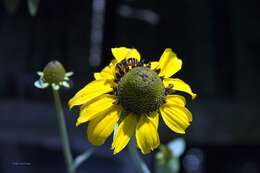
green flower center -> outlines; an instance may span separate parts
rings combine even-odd
[[[155,111],[159,108],[163,101],[164,93],[164,89],[163,84],[161,80],[156,73],[149,68],[145,67],[135,67],[123,76],[120,80],[118,86],[118,100],[119,102],[127,112],[132,112],[138,114],[147,113]]]

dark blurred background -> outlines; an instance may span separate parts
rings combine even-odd
[[[144,0],[140,1],[134,0],[44,0],[39,1],[37,12],[30,15],[26,0],[2,0],[0,4],[0,152],[0,173],[23,173],[65,172],[65,167],[58,132],[54,105],[50,91],[36,89],[33,84],[38,78],[36,72],[41,70],[51,60],[56,59],[63,63],[68,71],[74,71],[73,82],[73,88],[69,90],[65,89],[61,91],[65,109],[69,98],[89,81],[93,79],[92,73],[103,68],[113,58],[109,48],[119,46],[136,47],[147,61],[154,59],[158,60],[164,49],[168,47],[172,48],[184,62],[183,70],[176,75],[192,85],[194,92],[198,94],[197,100],[190,102],[189,107],[193,113],[194,119],[184,138],[187,143],[187,149],[181,159],[181,173],[260,173],[260,167],[260,111],[259,96],[260,82],[259,78],[260,34],[259,11],[260,1],[254,0],[188,0],[184,1],[170,0]],[[136,171],[126,150],[114,157],[110,150],[111,138],[87,161],[80,168],[78,172],[96,172],[131,173]],[[66,111],[66,116],[74,157],[91,146],[85,138],[85,127],[75,128],[77,110]],[[161,125],[161,143],[166,143],[177,136]],[[153,154],[144,157],[150,168],[154,170]],[[6,4],[11,3],[11,8]]]

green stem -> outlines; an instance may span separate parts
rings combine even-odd
[[[133,140],[131,140],[128,146],[129,152],[132,159],[137,168],[139,173],[151,173],[144,161],[142,160],[137,150],[136,149],[135,141]]]
[[[69,142],[67,130],[64,117],[64,113],[63,110],[59,93],[57,90],[52,89],[57,113],[57,117],[58,121],[59,131],[61,139],[63,150],[64,155],[67,167],[68,173],[75,173],[74,161],[73,160]]]

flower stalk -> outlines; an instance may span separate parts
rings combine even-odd
[[[68,173],[75,173],[75,168],[70,147],[66,125],[64,117],[64,114],[61,102],[60,96],[58,90],[52,89],[53,93],[54,100],[57,113],[57,118],[58,122],[59,130],[60,135],[63,149],[63,153],[65,158],[65,160],[67,167]]]

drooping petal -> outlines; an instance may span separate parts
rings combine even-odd
[[[142,153],[145,154],[146,154],[152,151],[159,146],[160,142],[159,136],[157,130],[158,122],[158,112],[157,114],[147,115],[143,114],[140,118],[137,125],[136,130],[136,140],[138,148],[140,148]],[[155,125],[156,123],[157,125]]]
[[[131,113],[127,115],[126,116],[119,125],[119,126],[116,132],[115,137],[112,144],[112,149],[114,150],[113,154],[116,154],[122,150],[129,142],[129,141],[133,134],[135,130],[137,122],[137,116],[134,114]]]
[[[166,103],[169,103],[177,105],[184,107],[186,105],[186,101],[184,97],[179,95],[167,95],[165,98]]]
[[[109,80],[94,80],[88,84],[82,89],[78,92],[77,92],[75,96],[69,100],[69,104],[70,110],[73,106],[77,105],[80,105],[85,103],[105,93],[111,92],[113,90],[113,86],[115,85],[113,81]]]
[[[189,122],[192,122],[193,118],[192,113],[185,107],[175,105],[174,108],[174,109],[176,113],[176,114],[180,115],[185,116],[187,117]],[[171,106],[171,104],[168,105]]]
[[[94,145],[102,145],[105,141],[112,133],[116,124],[118,121],[120,117],[121,110],[120,107],[115,107],[109,111],[105,116],[100,116],[90,121],[88,125],[87,132],[88,140]]]
[[[186,103],[186,101],[184,97],[179,95],[167,95],[165,98],[166,103],[169,107],[173,106],[172,107],[176,112],[180,112],[180,114],[184,113],[188,118],[190,123],[192,120],[192,115],[190,111],[185,107]]]
[[[173,89],[179,91],[185,92],[192,96],[192,98],[193,100],[196,96],[196,94],[192,92],[192,91],[189,85],[183,81],[177,78],[167,78],[163,80],[164,86],[166,87],[170,85],[168,84],[172,84],[173,85]]]
[[[108,66],[107,66],[100,71],[102,72],[98,72],[94,73],[94,78],[97,80],[103,79],[107,79],[114,80],[115,78],[115,69],[116,59],[113,59]]]
[[[160,111],[163,119],[166,125],[174,132],[184,134],[186,129],[190,124],[189,122],[191,121],[191,114],[186,111],[188,110],[184,107],[177,106],[169,104],[164,104],[160,107]]]
[[[148,117],[147,115],[147,117],[154,125],[158,130],[159,120],[159,114],[156,110],[155,112],[150,113]]]
[[[119,62],[123,60],[123,59],[134,58],[138,60],[139,62],[141,58],[141,57],[139,53],[136,49],[132,48],[120,47],[116,48],[112,48],[111,50],[113,55],[116,59]]]
[[[182,66],[182,60],[178,58],[174,52],[170,48],[166,48],[159,61],[159,65],[157,66],[161,69],[160,70],[159,76],[164,76],[166,78],[171,76],[180,70]]]
[[[77,126],[88,121],[93,119],[99,116],[105,115],[113,108],[117,106],[113,104],[116,100],[116,97],[112,95],[104,94],[96,99],[96,100],[89,104],[88,103],[80,107],[80,115],[78,119],[77,120],[76,126]]]

